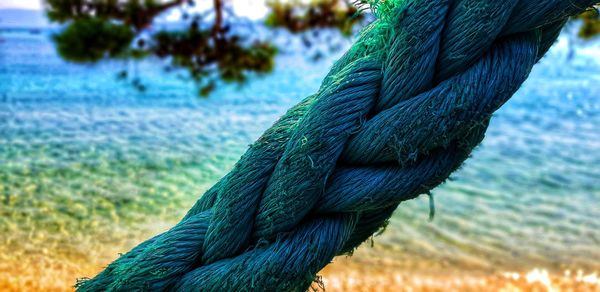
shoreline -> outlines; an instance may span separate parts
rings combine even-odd
[[[419,269],[413,270],[382,265],[366,265],[354,259],[341,257],[334,259],[333,263],[324,268],[319,274],[323,283],[324,288],[313,284],[313,288],[319,291],[600,291],[600,280],[599,273],[595,271],[574,270],[552,271],[542,268],[520,271],[489,271],[450,269]]]
[[[596,271],[572,270],[554,271],[550,269],[540,268],[518,271],[487,271],[474,269],[425,267],[411,269],[390,263],[382,263],[375,259],[369,260],[362,257],[348,257],[340,256],[318,273],[318,281],[310,287],[316,291],[514,291],[600,291],[600,274]],[[82,257],[66,256],[62,258],[54,257],[51,252],[30,254],[20,253],[21,257],[0,259],[0,291],[72,291],[77,278],[93,276],[104,268],[111,260],[103,260],[93,263]]]

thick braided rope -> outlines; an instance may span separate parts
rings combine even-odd
[[[240,290],[305,290],[315,278],[316,273],[338,255],[351,251],[384,225],[399,203],[427,192],[441,183],[467,159],[471,151],[482,140],[492,113],[508,100],[526,79],[531,69],[554,42],[567,17],[592,5],[595,0],[436,0],[404,0],[377,5],[379,19],[365,29],[353,47],[335,64],[318,91],[291,109],[253,144],[229,173],[203,195],[179,224],[168,231],[146,241],[118,259],[94,278],[78,284],[79,290],[178,290],[217,291]]]

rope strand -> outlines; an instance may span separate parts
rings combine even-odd
[[[386,225],[391,214],[401,202],[429,193],[431,218],[435,212],[431,190],[447,179],[466,159],[483,138],[492,114],[512,96],[526,79],[531,69],[550,47],[568,17],[592,5],[596,0],[434,0],[398,0],[378,2],[376,9],[377,20],[365,28],[354,45],[332,68],[317,92],[291,109],[253,144],[229,173],[206,192],[175,227],[144,242],[116,260],[94,278],[78,282],[76,286],[81,291],[177,290],[182,291],[304,291],[315,279],[315,275],[337,255],[348,253]]]

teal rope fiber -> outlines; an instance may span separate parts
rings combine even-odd
[[[441,183],[467,159],[473,148],[481,142],[492,114],[512,96],[526,79],[533,66],[551,46],[568,17],[581,11],[598,0],[405,0],[382,2],[374,7],[379,18],[363,30],[356,43],[333,67],[317,92],[292,108],[251,146],[231,171],[203,195],[175,227],[142,243],[115,261],[95,277],[77,284],[80,291],[178,290],[183,291],[295,291],[306,290],[318,272],[337,255],[350,252],[383,226],[399,203],[427,193]]]

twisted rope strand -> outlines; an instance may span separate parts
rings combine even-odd
[[[315,278],[316,274],[337,255],[350,252],[384,226],[400,203],[428,192],[440,184],[466,160],[472,151],[483,139],[492,114],[512,96],[526,79],[531,69],[552,45],[568,17],[592,5],[595,0],[503,0],[398,0],[382,2],[374,9],[379,18],[363,30],[355,44],[331,69],[318,91],[291,109],[253,144],[229,173],[205,193],[175,227],[142,243],[115,261],[95,277],[77,284],[80,291],[175,290],[182,291],[220,291],[225,290],[304,291]]]

